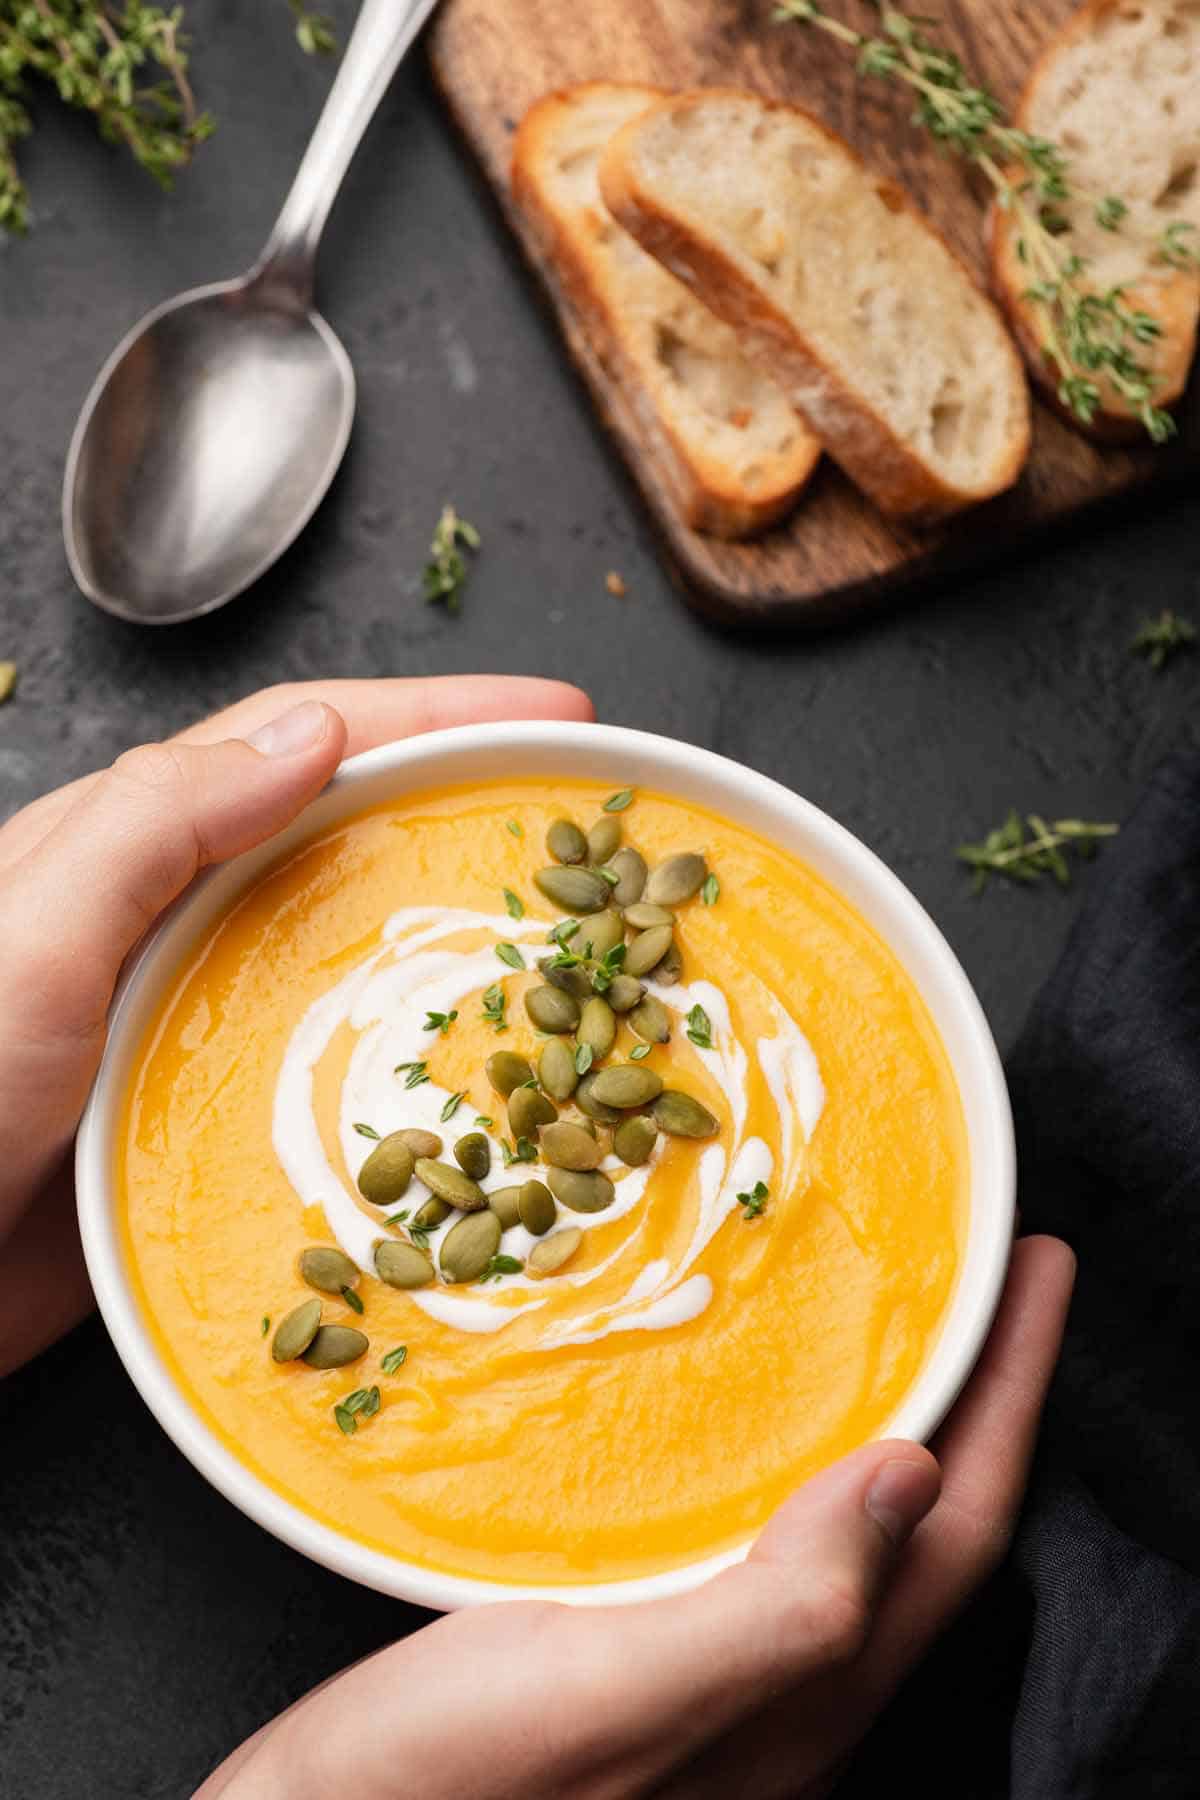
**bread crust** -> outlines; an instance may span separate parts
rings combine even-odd
[[[1145,427],[1127,401],[1101,381],[1102,404],[1088,425],[1059,399],[1060,377],[1043,352],[1039,309],[1022,297],[1030,282],[1029,272],[1017,253],[1017,232],[1009,213],[993,199],[985,221],[985,237],[992,288],[1005,313],[1033,379],[1056,413],[1074,428],[1102,443],[1126,443],[1145,438]],[[1178,401],[1186,388],[1196,347],[1197,319],[1200,308],[1200,277],[1181,270],[1144,286],[1130,286],[1125,296],[1131,308],[1147,310],[1161,322],[1162,334],[1151,350],[1142,345],[1139,358],[1156,372],[1155,405],[1168,409]],[[1124,0],[1086,0],[1042,49],[1031,67],[1014,114],[1014,125],[1027,130],[1041,88],[1051,76],[1056,59],[1090,34],[1106,16],[1118,10]]]
[[[566,302],[580,322],[598,358],[621,385],[634,412],[655,475],[688,525],[694,530],[731,541],[767,530],[793,509],[821,454],[820,445],[798,417],[795,448],[775,456],[774,477],[752,494],[728,462],[686,438],[661,411],[639,369],[629,333],[603,293],[587,229],[599,232],[612,223],[606,216],[581,224],[565,217],[549,196],[540,175],[544,157],[566,114],[595,97],[626,93],[642,84],[584,82],[551,93],[536,102],[522,118],[515,137],[511,169],[512,194],[533,232]],[[644,87],[647,107],[670,97],[668,89]]]
[[[616,133],[600,161],[600,185],[606,204],[622,225],[736,330],[748,354],[777,375],[789,398],[844,471],[886,514],[921,521],[934,521],[1003,491],[1017,480],[1031,445],[1028,392],[1021,363],[998,312],[972,273],[898,185],[876,175],[850,145],[806,109],[727,86],[669,96]],[[886,419],[831,367],[780,308],[720,248],[661,206],[640,185],[632,152],[639,129],[650,113],[669,107],[702,105],[716,95],[800,119],[855,165],[893,208],[902,208],[939,242],[964,279],[994,315],[1009,358],[1017,414],[1006,451],[985,487],[967,490],[946,480],[897,435]]]

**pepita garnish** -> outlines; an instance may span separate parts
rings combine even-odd
[[[673,942],[653,972],[654,978],[660,985],[671,985],[678,981],[682,972],[682,953],[677,942]]]
[[[628,947],[624,961],[624,972],[635,977],[647,974],[656,967],[671,947],[673,939],[671,925],[659,925],[640,932]]]
[[[675,914],[665,907],[642,901],[624,909],[625,924],[635,929],[644,930],[656,926],[675,926]]]
[[[575,1255],[583,1241],[584,1234],[581,1228],[574,1226],[567,1226],[540,1240],[531,1251],[525,1268],[529,1275],[540,1278],[557,1273]]]
[[[487,1204],[486,1196],[475,1180],[465,1174],[461,1169],[437,1160],[421,1158],[416,1163],[416,1174],[437,1198],[464,1212],[476,1212],[484,1209]]]
[[[607,864],[620,846],[622,839],[622,826],[619,817],[609,814],[600,816],[587,832],[587,859],[592,865]]]
[[[591,1071],[580,1080],[574,1096],[575,1104],[588,1118],[600,1123],[614,1124],[622,1117],[619,1111],[603,1103],[594,1093],[594,1087],[599,1071]]]
[[[609,860],[610,869],[617,877],[617,882],[611,893],[612,904],[623,909],[638,902],[642,897],[647,875],[647,866],[645,860],[637,850],[627,846],[618,850]]]
[[[461,1170],[474,1181],[481,1181],[489,1171],[491,1163],[491,1150],[489,1141],[485,1133],[476,1131],[468,1134],[456,1141],[453,1150],[453,1155]]]
[[[660,1096],[663,1090],[662,1078],[652,1069],[639,1065],[627,1063],[611,1066],[598,1072],[594,1077],[592,1091],[596,1099],[606,1106],[623,1110],[630,1110],[648,1104]]]
[[[380,1280],[391,1287],[403,1290],[414,1289],[429,1285],[434,1279],[433,1261],[427,1252],[411,1243],[389,1239],[380,1242],[375,1246],[374,1259],[376,1272]]]
[[[576,1031],[577,1043],[591,1047],[594,1061],[602,1060],[611,1050],[616,1037],[616,1019],[611,1007],[605,999],[597,995],[585,1001]]]
[[[588,855],[588,841],[581,829],[573,822],[563,818],[552,823],[547,832],[546,841],[547,852],[561,865],[573,865],[583,863]]]
[[[531,1022],[538,1029],[553,1034],[573,1031],[579,1022],[580,1006],[574,996],[554,986],[546,985],[529,989],[524,996],[525,1009]]]
[[[657,1140],[657,1130],[651,1120],[643,1115],[636,1115],[623,1119],[613,1132],[613,1150],[622,1162],[631,1167],[641,1166],[650,1158]]]
[[[320,1325],[322,1308],[320,1300],[312,1299],[302,1303],[287,1313],[277,1327],[272,1342],[271,1353],[275,1362],[284,1363],[301,1358],[316,1337]]]
[[[356,1264],[338,1248],[311,1245],[302,1252],[299,1259],[299,1273],[306,1284],[324,1293],[339,1294],[347,1287],[352,1288],[359,1280],[360,1272]]]
[[[432,1196],[420,1206],[412,1216],[411,1228],[414,1233],[426,1234],[435,1229],[445,1221],[452,1209],[445,1201]]]
[[[566,912],[589,915],[602,910],[609,904],[611,889],[609,883],[593,870],[580,866],[553,866],[538,871],[534,876],[535,883],[543,895]]]
[[[499,1248],[501,1236],[501,1222],[492,1210],[483,1210],[469,1215],[453,1226],[442,1241],[440,1251],[440,1268],[443,1279],[449,1283],[458,1284],[477,1281],[488,1266]]]
[[[629,1014],[629,1024],[639,1037],[649,1043],[665,1043],[669,1040],[671,1031],[670,1016],[666,1007],[655,996],[646,995]]]
[[[520,1221],[519,1208],[520,1184],[491,1191],[488,1196],[488,1205],[500,1222],[503,1231],[515,1227]]]
[[[670,1135],[694,1138],[703,1138],[716,1134],[720,1128],[718,1120],[695,1098],[681,1091],[664,1089],[653,1103],[652,1116],[660,1129]]]
[[[581,1071],[577,1069],[576,1059],[569,1045],[559,1036],[548,1038],[541,1051],[538,1062],[538,1075],[542,1089],[556,1101],[565,1101],[574,1093]]]
[[[614,1012],[620,1015],[629,1012],[639,1004],[645,992],[644,985],[635,978],[625,973],[621,973],[614,977],[606,992],[608,1003]]]
[[[414,1170],[415,1155],[407,1132],[399,1131],[390,1134],[379,1142],[360,1168],[357,1179],[359,1190],[370,1203],[380,1206],[393,1206],[407,1190]]]
[[[695,853],[681,852],[669,856],[652,871],[646,881],[643,897],[647,902],[666,907],[673,907],[682,903],[700,891],[708,876],[707,864],[703,856]]]
[[[610,1178],[599,1170],[579,1171],[552,1167],[548,1173],[548,1182],[552,1194],[558,1202],[572,1211],[589,1214],[604,1210],[612,1204],[615,1198],[615,1187]]]
[[[541,1181],[532,1178],[520,1188],[518,1206],[520,1222],[531,1235],[540,1237],[550,1230],[557,1216],[556,1204],[550,1189]]]
[[[624,922],[619,911],[609,908],[598,914],[591,916],[576,941],[576,948],[582,945],[587,959],[598,960],[624,941]]]
[[[560,1121],[543,1127],[540,1139],[540,1147],[543,1160],[551,1166],[568,1169],[587,1171],[597,1168],[602,1161],[604,1152],[597,1140],[582,1126],[569,1122]]]
[[[419,1128],[403,1128],[392,1135],[405,1144],[411,1151],[414,1159],[425,1157],[439,1157],[443,1150],[443,1140],[438,1134]]]
[[[514,1091],[508,1101],[508,1119],[515,1140],[536,1138],[540,1129],[557,1119],[557,1108],[549,1097],[533,1087],[523,1087]]]
[[[355,1328],[336,1324],[320,1325],[303,1355],[303,1360],[312,1368],[322,1370],[339,1368],[359,1359],[369,1347],[369,1341],[365,1334]]]
[[[533,1073],[531,1066],[526,1058],[513,1052],[499,1051],[488,1057],[485,1066],[485,1072],[492,1087],[506,1099],[517,1088],[529,1081]]]

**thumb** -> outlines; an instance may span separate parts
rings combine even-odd
[[[88,788],[51,831],[0,881],[0,957],[5,983],[7,1017],[21,1022],[17,1042],[0,1046],[0,1076],[28,1155],[5,1160],[6,1174],[54,1159],[68,1140],[103,1044],[106,1014],[121,964],[144,931],[202,868],[250,849],[286,826],[323,787],[341,760],[347,730],[338,712],[311,700],[280,715],[247,738],[203,746],[174,743],[141,746],[123,756]]]
[[[893,1440],[865,1446],[810,1480],[786,1503],[759,1538],[746,1559],[694,1592],[634,1610],[611,1623],[617,1642],[596,1645],[596,1655],[617,1657],[626,1691],[654,1699],[640,1721],[649,1736],[679,1746],[690,1739],[694,1749],[761,1708],[774,1692],[822,1675],[854,1658],[869,1639],[873,1618],[905,1542],[937,1500],[941,1477],[936,1459],[916,1442]]]
[[[4,897],[4,910],[20,940],[34,934],[29,959],[38,969],[43,1008],[52,1014],[57,1033],[82,1031],[102,1021],[120,965],[143,933],[204,867],[232,857],[277,833],[321,790],[339,763],[347,735],[340,714],[312,700],[281,715],[250,736],[201,747],[178,742],[143,745],[123,755],[90,788],[14,871]]]

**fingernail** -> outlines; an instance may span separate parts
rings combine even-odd
[[[264,755],[275,757],[291,756],[312,748],[324,734],[326,727],[326,712],[320,701],[308,700],[291,708],[259,728],[247,737],[246,742]]]
[[[936,1465],[895,1459],[885,1462],[877,1472],[866,1497],[866,1508],[898,1549],[903,1545],[936,1502],[940,1486],[940,1478]]]

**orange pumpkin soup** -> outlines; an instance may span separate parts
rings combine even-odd
[[[968,1169],[961,1104],[944,1049],[911,980],[864,919],[809,869],[735,823],[664,795],[642,792],[605,813],[601,786],[512,781],[433,791],[361,815],[285,859],[194,946],[138,1057],[117,1152],[125,1247],[140,1302],[173,1377],[228,1447],[269,1486],[330,1527],[386,1553],[456,1575],[545,1584],[618,1580],[674,1567],[743,1542],[804,1477],[885,1427],[928,1357],[947,1309],[965,1239]]]

